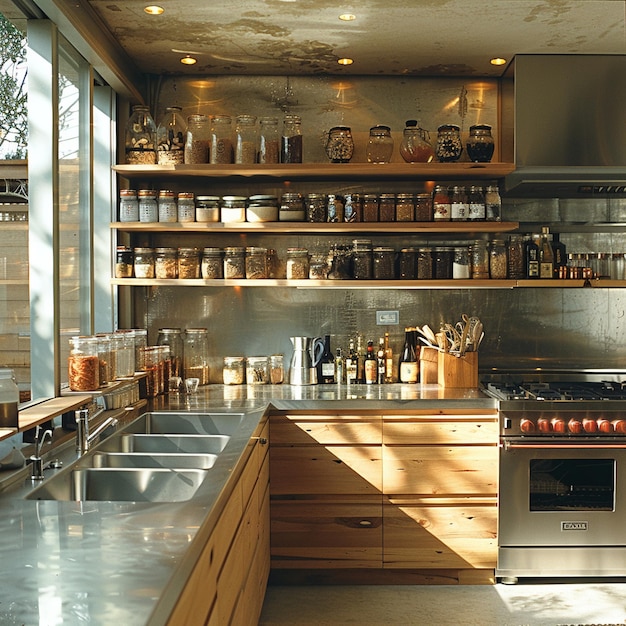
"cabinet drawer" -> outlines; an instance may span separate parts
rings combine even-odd
[[[496,444],[498,440],[498,425],[496,416],[490,415],[474,416],[470,415],[466,416],[456,415],[452,417],[427,415],[418,417],[385,417],[383,423],[383,443],[388,444],[444,444],[448,443],[459,444]]]
[[[349,504],[330,502],[299,502],[271,501],[271,545],[272,567],[285,568],[380,568],[382,564],[382,503],[357,503]]]
[[[490,502],[473,503],[470,497],[466,502],[452,501],[435,504],[391,501],[383,506],[383,526],[384,568],[494,568],[496,564],[497,548],[497,512],[495,498]]]
[[[279,447],[270,447],[270,494],[275,495],[298,494],[376,494],[382,491],[382,471],[381,446],[317,446]]]
[[[458,494],[495,495],[497,491],[498,461],[498,446],[385,446],[383,448],[383,485],[385,494],[443,495],[448,494]]]
[[[310,445],[316,442],[324,444],[354,444],[365,445],[370,444],[379,445],[382,440],[382,424],[381,417],[340,415],[331,416],[327,414],[318,416],[312,415],[277,414],[270,417],[270,437],[272,445],[283,444]]]

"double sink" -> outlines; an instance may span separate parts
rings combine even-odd
[[[144,414],[85,454],[72,464],[31,491],[25,498],[37,500],[163,502],[179,502],[191,499],[207,477],[223,451],[243,421],[244,413],[194,413],[184,414],[163,412]]]

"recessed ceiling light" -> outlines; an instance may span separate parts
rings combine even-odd
[[[497,66],[503,65],[507,63],[506,59],[498,57],[495,57],[490,60],[490,64]]]
[[[185,55],[187,56],[181,58],[180,60],[181,64],[192,65],[197,63],[197,59],[189,55]]]
[[[336,62],[341,65],[350,65],[354,63],[354,60],[350,58],[341,58]]]
[[[144,12],[151,15],[160,15],[164,13],[164,8],[161,7],[157,5],[149,5],[144,8]]]
[[[355,15],[351,13],[343,13],[338,16],[339,19],[343,21],[352,21],[356,19],[356,15]]]

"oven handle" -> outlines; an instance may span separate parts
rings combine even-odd
[[[553,444],[532,444],[528,443],[522,444],[517,444],[505,441],[503,445],[505,450],[514,449],[527,449],[531,450],[536,449],[548,449],[552,450],[569,449],[591,450],[604,449],[626,449],[626,444],[575,444],[571,443]]]

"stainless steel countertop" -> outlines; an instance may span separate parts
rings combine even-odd
[[[22,499],[27,479],[21,489],[3,494],[0,500],[0,579],[2,583],[2,599],[0,603],[0,624],[7,625],[45,626],[85,623],[94,625],[125,624],[157,626],[164,624],[183,587],[200,551],[194,547],[205,542],[229,493],[229,479],[244,461],[249,439],[269,406],[282,410],[392,410],[435,407],[494,409],[498,403],[478,390],[441,389],[434,385],[393,385],[377,386],[355,385],[351,386],[321,385],[307,387],[275,386],[251,386],[229,387],[215,384],[201,389],[193,396],[178,395],[156,400],[154,410],[246,413],[246,417],[210,472],[211,480],[206,480],[191,501],[177,503],[85,502],[38,501]]]

